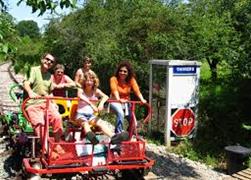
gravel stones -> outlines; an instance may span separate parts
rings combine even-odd
[[[151,158],[155,159],[155,163],[156,163],[152,170],[153,173],[157,175],[160,179],[181,180],[193,180],[197,179],[204,180],[222,180],[227,178],[231,177],[227,175],[226,174],[215,171],[209,167],[204,164],[190,160],[186,158],[181,157],[178,155],[173,153],[169,153],[166,148],[165,146],[161,146],[154,144],[147,144],[147,153]]]

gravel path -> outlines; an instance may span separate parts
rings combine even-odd
[[[182,158],[175,154],[167,152],[165,146],[158,146],[154,144],[147,144],[147,152],[149,156],[156,160],[155,165],[152,169],[152,173],[158,177],[156,178],[145,178],[148,179],[187,180],[193,180],[197,179],[202,180],[229,180],[233,178],[223,173],[218,172],[213,170],[207,166],[203,164],[196,162],[190,160],[185,158]],[[0,179],[13,179],[14,177],[9,175],[14,175],[17,163],[21,163],[14,156],[10,156],[10,152],[5,149],[6,141],[4,141],[4,137],[0,137]],[[2,112],[5,113],[11,110],[16,110],[15,104],[13,104],[8,96],[8,88],[13,82],[8,72],[9,63],[0,65],[0,103],[9,105],[2,108]],[[20,83],[23,79],[21,75],[13,75]]]
[[[177,180],[198,180],[196,179],[203,180],[228,180],[232,179],[231,177],[223,173],[222,173],[215,171],[209,167],[204,164],[198,162],[192,161],[186,158],[181,157],[176,154],[167,152],[166,147],[164,146],[159,146],[155,144],[147,144],[148,155],[154,159],[155,159],[156,163],[152,170],[153,173],[157,175],[160,179]]]

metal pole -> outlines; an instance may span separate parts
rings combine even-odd
[[[166,118],[165,125],[165,143],[167,147],[170,147],[171,145],[171,114],[170,99],[169,94],[170,96],[170,79],[169,81],[170,77],[169,66],[168,64],[166,67],[166,84],[165,89],[166,103],[165,120]]]
[[[152,96],[152,72],[153,68],[151,67],[153,66],[150,62],[150,70],[149,85],[149,104],[151,108],[152,106],[152,99],[153,101]],[[151,133],[151,129],[152,129],[151,125],[151,121],[149,121],[148,126],[148,131],[150,135]],[[153,115],[153,113],[151,116],[151,120]]]

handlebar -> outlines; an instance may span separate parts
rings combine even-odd
[[[150,120],[152,112],[152,110],[149,104],[147,103],[143,103],[140,101],[132,101],[130,100],[125,103],[129,103],[133,106],[131,107],[132,111],[135,111],[136,107],[136,104],[139,104],[141,106],[145,106],[147,109],[148,114],[145,118],[143,122],[146,123],[148,123]],[[114,100],[110,99],[106,102],[112,103],[110,102],[116,102],[120,103],[120,101],[118,100]]]
[[[42,99],[46,100],[47,108],[48,106],[49,100],[57,100],[80,101],[80,99],[78,98],[60,97],[57,97],[53,96],[55,97],[43,97],[29,98],[29,97],[25,99],[22,103],[22,111],[25,118],[29,120],[28,115],[25,109],[26,107],[27,102],[32,99],[37,100]],[[131,104],[131,108],[132,112],[135,112],[137,104],[141,106],[145,106],[147,109],[148,114],[147,115],[144,119],[143,122],[145,124],[149,122],[151,118],[152,111],[150,105],[147,103],[143,103],[140,101],[130,101],[132,100],[126,102]],[[109,103],[116,102],[120,103],[120,101],[116,100],[108,99],[107,102]],[[92,102],[98,102],[98,100],[94,101]]]

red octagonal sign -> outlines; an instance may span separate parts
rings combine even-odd
[[[179,109],[173,114],[172,119],[172,130],[175,135],[180,137],[184,137],[189,135],[192,131],[194,129],[195,123],[195,116],[192,110],[190,109]]]

